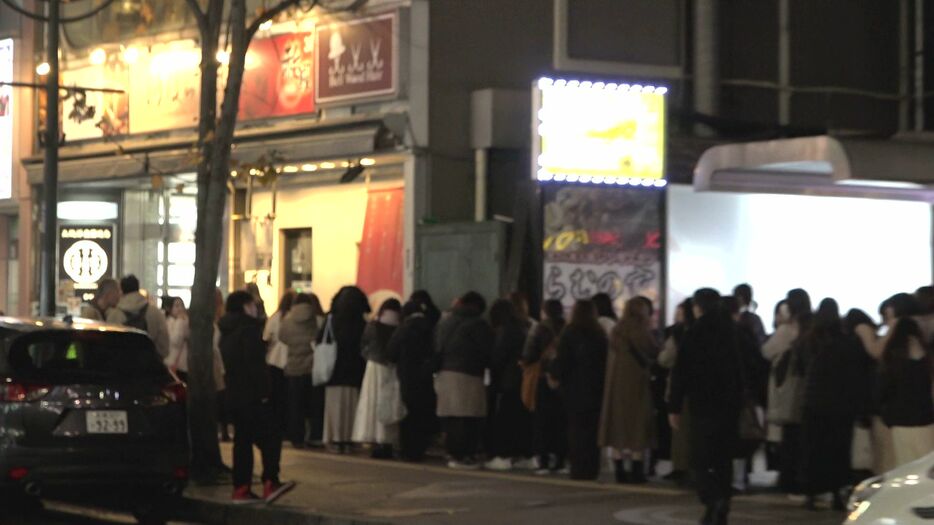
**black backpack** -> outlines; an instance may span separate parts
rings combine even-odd
[[[148,310],[149,304],[147,304],[137,312],[129,312],[125,310],[122,310],[126,318],[124,325],[130,327],[138,329],[148,333],[148,325],[146,315]]]

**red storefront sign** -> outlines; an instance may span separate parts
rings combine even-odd
[[[395,14],[386,14],[375,17],[323,25],[316,28],[317,58],[316,62],[317,98],[318,103],[336,102],[394,94],[397,89],[397,64],[396,33],[397,18]]]
[[[314,57],[314,38],[311,32],[277,35],[270,38],[253,40],[247,53],[246,66],[240,97],[239,114],[240,119],[251,119],[294,115],[313,112],[315,110],[313,69]]]
[[[369,191],[363,234],[359,249],[359,257],[357,285],[371,297],[393,292],[400,297],[403,291],[403,260],[404,238],[403,209],[404,191],[400,188],[384,190]]]

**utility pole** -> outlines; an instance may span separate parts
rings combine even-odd
[[[56,260],[58,183],[59,113],[59,60],[58,53],[59,45],[60,5],[59,0],[48,0],[47,44],[46,48],[49,67],[46,86],[46,125],[42,197],[43,201],[40,261],[40,288],[39,313],[43,316],[54,316],[56,312]]]
[[[78,21],[95,15],[112,4],[114,0],[103,0],[100,4],[84,14],[62,18],[60,13],[61,5],[69,0],[44,0],[48,10],[45,16],[30,12],[18,6],[11,0],[2,0],[8,7],[24,16],[47,24],[46,52],[49,69],[46,81],[46,121],[42,197],[43,204],[41,225],[40,262],[40,282],[39,315],[44,316],[54,316],[56,312],[56,276],[58,179],[59,117],[59,42],[61,24]]]

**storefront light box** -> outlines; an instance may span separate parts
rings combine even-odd
[[[613,83],[544,78],[539,78],[533,86],[532,130],[533,138],[533,172],[539,181],[547,181],[624,186],[665,187],[664,175],[666,128],[666,88],[639,84]]]

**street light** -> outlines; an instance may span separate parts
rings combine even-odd
[[[35,21],[48,24],[46,49],[48,68],[46,79],[46,131],[43,173],[43,200],[40,259],[40,283],[39,314],[46,316],[54,316],[56,312],[56,268],[57,206],[59,127],[59,115],[57,109],[59,105],[59,49],[60,25],[85,19],[94,16],[112,4],[114,0],[104,0],[98,5],[87,12],[79,15],[62,17],[59,10],[64,0],[46,0],[47,14],[43,15],[31,12],[21,7],[11,0],[1,0],[12,10]]]

